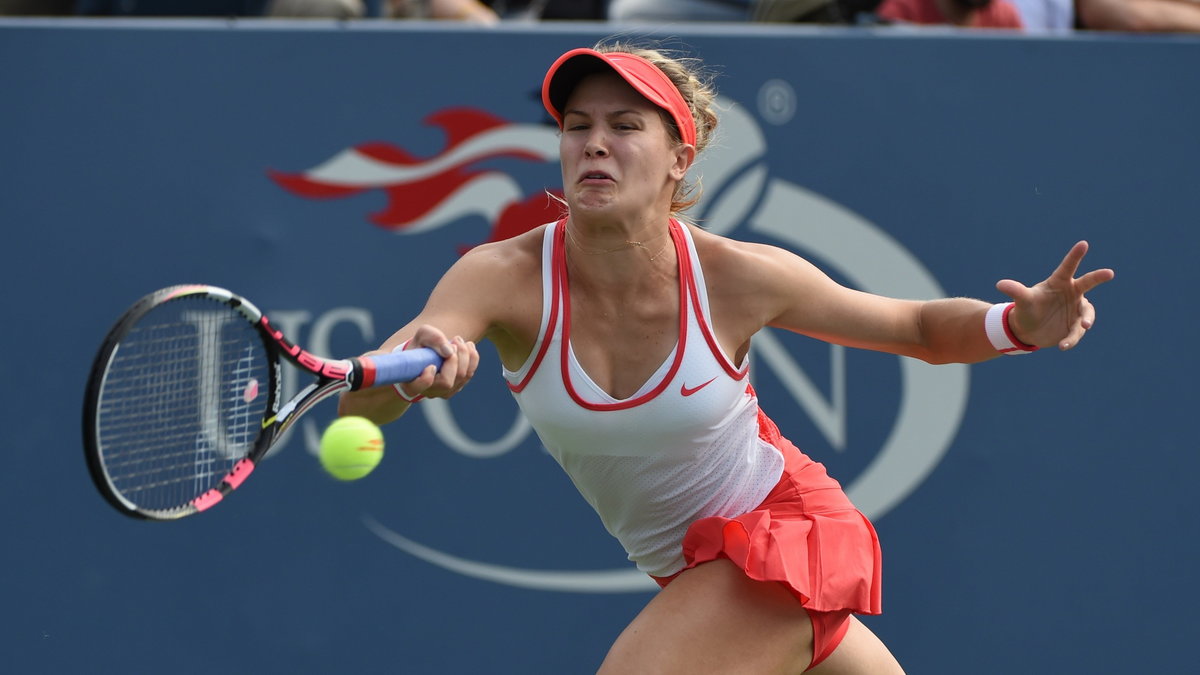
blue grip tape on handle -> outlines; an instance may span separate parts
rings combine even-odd
[[[418,348],[409,350],[377,355],[369,357],[374,364],[376,369],[374,385],[381,385],[407,382],[417,378],[429,365],[435,365],[440,369],[444,359],[431,348]]]

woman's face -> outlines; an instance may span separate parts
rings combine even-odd
[[[560,148],[565,196],[573,214],[607,214],[619,218],[636,218],[647,215],[667,215],[676,184],[683,179],[694,154],[690,146],[673,143],[659,108],[644,98],[614,72],[589,75],[577,85],[564,106],[563,129]]]

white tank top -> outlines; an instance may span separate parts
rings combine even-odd
[[[661,366],[633,396],[619,401],[593,382],[574,357],[570,342],[570,298],[565,260],[564,221],[546,226],[542,249],[543,309],[539,338],[527,360],[518,371],[503,370],[511,391],[550,454],[556,459],[641,571],[654,576],[670,576],[684,567],[681,543],[686,529],[695,520],[711,516],[735,517],[759,505],[782,476],[784,461],[779,450],[758,438],[758,401],[747,391],[748,362],[736,368],[716,342],[709,318],[707,291],[688,228],[672,219],[669,230],[678,255],[680,287],[680,324],[677,345]]]

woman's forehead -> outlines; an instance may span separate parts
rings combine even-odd
[[[590,108],[595,108],[611,110],[622,109],[633,111],[657,111],[658,107],[643,96],[617,74],[611,71],[592,74],[582,78],[569,95],[564,106],[564,114],[581,111],[580,106],[585,105]]]

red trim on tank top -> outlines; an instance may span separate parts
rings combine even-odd
[[[560,296],[563,306],[563,318],[560,368],[564,385],[571,398],[581,407],[595,411],[614,411],[635,407],[651,400],[660,394],[674,378],[681,365],[686,346],[687,330],[687,307],[688,289],[692,283],[689,272],[685,274],[685,269],[690,272],[689,253],[678,224],[673,218],[669,225],[669,232],[675,246],[679,270],[679,336],[674,359],[669,371],[652,390],[636,398],[610,403],[594,403],[584,400],[573,387],[569,372],[570,330],[570,294],[565,262],[565,235],[557,237],[554,260],[556,274],[561,278],[558,284]],[[561,229],[565,232],[565,222]]]
[[[714,357],[723,368],[727,374],[737,381],[744,378],[749,374],[749,363],[739,370],[735,367],[724,353],[717,342],[709,324],[708,318],[700,302],[698,285],[695,281],[694,272],[691,265],[691,258],[689,254],[686,270],[689,281],[689,292],[700,329]]]
[[[517,384],[507,383],[511,392],[520,393],[529,383],[548,350],[558,317],[560,292],[557,275],[551,273],[551,294],[550,311],[546,329],[542,334],[538,351],[531,365],[524,378]],[[565,231],[565,218],[556,223],[554,235],[556,239],[552,245],[551,260],[552,270],[556,268],[555,257],[559,249],[558,242]]]

